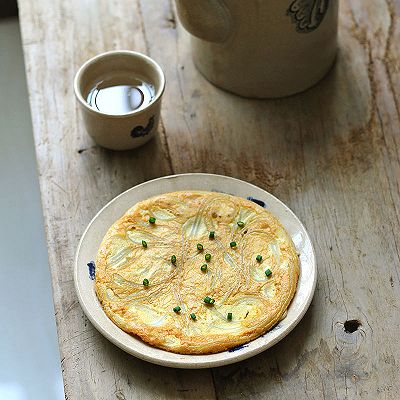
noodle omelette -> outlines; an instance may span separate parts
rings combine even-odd
[[[201,191],[182,191],[159,195],[138,203],[130,209],[110,227],[99,248],[96,260],[95,289],[104,311],[111,320],[125,332],[136,335],[149,344],[168,351],[184,354],[208,354],[223,351],[248,342],[260,336],[272,328],[286,315],[287,309],[296,291],[299,273],[299,261],[293,242],[279,221],[268,211],[251,201],[227,194]]]

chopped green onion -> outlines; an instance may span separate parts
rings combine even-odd
[[[211,259],[211,254],[207,253],[206,255],[205,253],[205,259],[206,261],[210,261]]]
[[[193,312],[192,314],[191,312],[190,317],[192,320],[196,320],[196,316]]]
[[[215,302],[216,301],[212,298],[208,296],[207,295],[204,299],[204,302],[208,304],[214,304]]]
[[[230,311],[227,315],[227,320],[231,321],[232,319],[232,314]]]
[[[204,272],[208,271],[207,270],[207,264],[203,264],[201,267],[201,271]]]
[[[150,217],[149,219],[149,223],[152,224],[154,224],[156,222],[156,218],[154,217]]]
[[[270,276],[272,273],[273,272],[269,269],[268,268],[265,272],[266,276]]]
[[[204,250],[203,249],[203,245],[199,243],[197,245],[197,249],[200,251]]]
[[[173,310],[176,314],[177,313],[181,311],[181,307],[179,306],[177,306],[173,308]]]
[[[146,286],[150,285],[149,284],[149,281],[146,277],[143,281],[143,285]]]
[[[144,240],[142,240],[142,246],[145,248],[147,248],[147,242]]]
[[[215,235],[215,231],[210,231],[209,233],[209,237],[210,239],[214,239]]]
[[[245,222],[239,221],[238,220],[237,225],[241,228],[243,228],[245,224],[243,223]]]
[[[175,264],[177,260],[176,256],[174,255],[172,255],[171,258],[171,263]]]
[[[260,262],[262,261],[262,256],[261,255],[257,255],[256,258],[257,261]]]
[[[231,242],[230,243],[230,247],[233,248],[237,246],[237,243],[233,241]]]

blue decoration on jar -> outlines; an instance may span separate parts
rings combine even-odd
[[[312,32],[318,28],[322,22],[328,10],[329,6],[329,0],[294,0],[290,5],[287,11],[287,15],[292,19],[292,23],[296,25],[296,31],[300,33],[308,33]]]

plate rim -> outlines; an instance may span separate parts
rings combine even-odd
[[[109,201],[95,214],[86,227],[82,234],[77,247],[74,258],[74,269],[73,274],[75,291],[80,305],[85,315],[96,329],[106,338],[112,343],[129,354],[148,362],[162,366],[186,369],[199,369],[216,367],[236,363],[252,357],[263,352],[273,346],[284,338],[300,323],[311,304],[315,292],[318,273],[315,250],[309,234],[302,222],[288,206],[275,196],[266,190],[249,182],[233,177],[219,174],[203,173],[183,173],[179,174],[167,175],[146,181],[131,187],[114,197]],[[158,181],[173,178],[186,177],[195,176],[214,177],[232,180],[240,184],[244,183],[249,186],[265,192],[288,211],[292,218],[294,218],[303,230],[310,245],[312,255],[311,259],[313,267],[313,280],[310,292],[303,303],[302,309],[293,322],[289,325],[273,339],[262,346],[237,354],[232,358],[210,361],[196,361],[195,359],[198,355],[185,354],[185,355],[166,351],[162,349],[158,349],[177,356],[177,360],[163,360],[146,354],[133,349],[117,339],[103,327],[91,313],[85,303],[79,286],[78,267],[78,259],[81,248],[88,231],[103,211],[128,192],[139,189],[143,186],[156,183]],[[179,360],[178,356],[193,357],[192,361]],[[206,354],[199,356],[208,356]]]

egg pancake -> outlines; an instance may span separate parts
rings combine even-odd
[[[299,260],[294,246],[289,236],[278,220],[269,212],[255,203],[238,197],[214,192],[183,191],[160,195],[138,203],[110,227],[101,244],[97,255],[95,285],[97,295],[106,314],[118,327],[152,345],[172,352],[186,354],[204,354],[220,352],[245,343],[267,332],[282,319],[295,293],[299,274]]]

